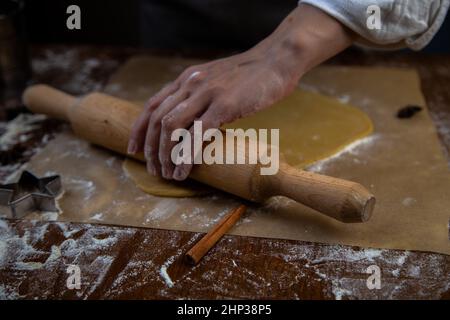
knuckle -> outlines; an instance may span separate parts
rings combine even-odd
[[[171,131],[175,129],[176,127],[176,122],[174,116],[169,114],[169,115],[164,116],[161,121],[161,124],[162,130],[167,131]]]
[[[193,65],[195,66],[190,66],[185,69],[183,73],[184,74],[188,76],[194,72],[197,71],[197,66]]]
[[[184,101],[180,103],[179,103],[174,110],[174,111],[178,113],[179,112],[183,112],[187,109],[189,108],[189,104],[185,101]]]
[[[174,96],[175,95],[169,95],[162,101],[161,105],[164,105],[171,102],[172,100],[173,102]]]
[[[205,77],[204,73],[203,73],[199,71],[195,71],[189,75],[187,80],[186,81],[187,84],[190,85],[197,85],[203,82],[203,81]]]

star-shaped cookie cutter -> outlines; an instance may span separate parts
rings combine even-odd
[[[0,185],[0,212],[5,213],[11,218],[19,219],[24,217],[30,213],[36,211],[46,211],[53,212],[58,211],[56,204],[56,197],[61,193],[62,189],[61,179],[59,175],[57,175],[39,178],[30,172],[25,170],[21,174],[20,179],[15,183]]]

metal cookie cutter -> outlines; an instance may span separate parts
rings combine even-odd
[[[28,214],[35,211],[58,211],[55,198],[61,193],[62,189],[61,180],[59,175],[40,178],[25,170],[22,173],[18,182],[10,184],[0,185],[0,212],[5,213],[11,218],[19,219],[24,217]]]

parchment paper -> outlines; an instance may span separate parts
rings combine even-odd
[[[370,116],[375,126],[374,134],[357,145],[326,161],[314,165],[309,169],[327,174],[360,182],[374,193],[377,199],[374,215],[369,222],[362,224],[343,224],[285,198],[273,198],[264,205],[250,208],[245,218],[231,230],[231,234],[263,237],[293,239],[327,243],[334,243],[370,247],[430,251],[450,254],[450,242],[448,236],[448,223],[450,215],[450,175],[433,125],[426,109],[409,119],[400,120],[394,116],[398,109],[410,104],[426,107],[420,88],[419,78],[416,71],[405,69],[328,67],[320,67],[310,72],[301,82],[302,88],[338,98],[362,109]],[[41,175],[57,172],[62,175],[65,192],[59,203],[63,211],[56,219],[66,221],[91,222],[205,232],[224,214],[239,203],[239,199],[219,192],[210,196],[199,198],[160,198],[143,193],[125,176],[120,167],[121,157],[77,139],[68,132],[57,137],[30,162],[29,169]],[[105,91],[117,96],[136,101],[143,101],[193,61],[189,61],[144,57],[139,57],[131,60],[114,75]]]

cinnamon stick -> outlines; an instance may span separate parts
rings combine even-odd
[[[222,237],[240,218],[246,210],[247,207],[245,205],[241,205],[230,212],[220,221],[200,240],[187,252],[185,256],[188,261],[189,262],[194,265],[198,263],[203,257],[218,241]]]

